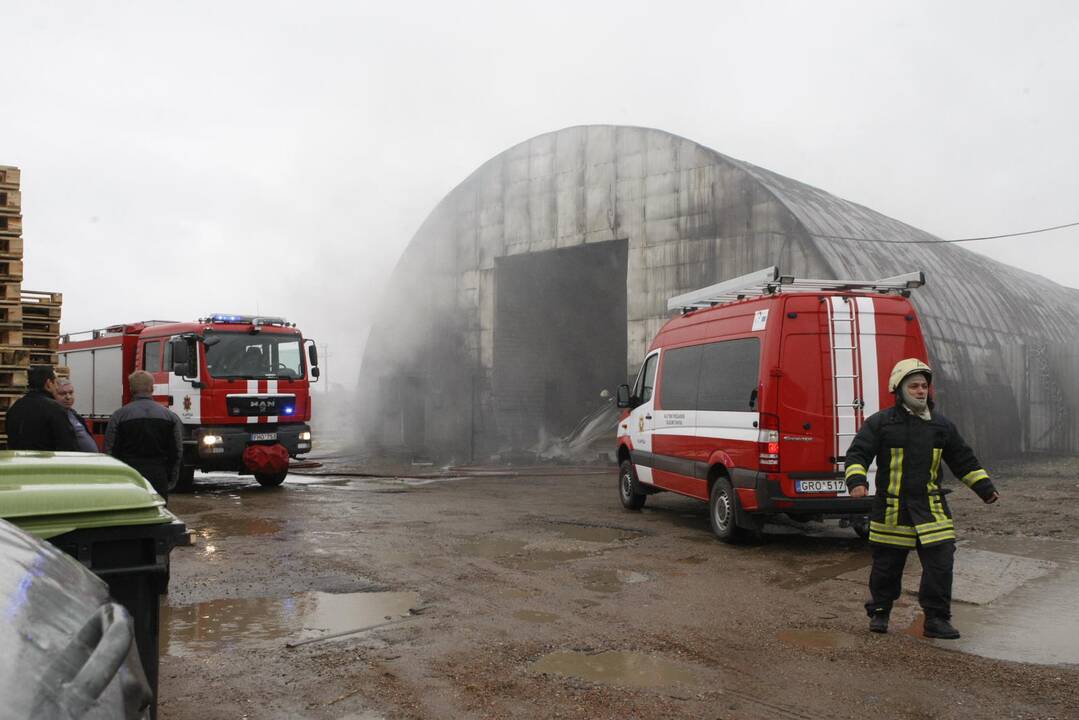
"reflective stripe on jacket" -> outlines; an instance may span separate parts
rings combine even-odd
[[[870,542],[906,548],[955,540],[954,522],[940,480],[942,459],[951,471],[984,500],[996,491],[988,475],[950,420],[935,412],[928,421],[912,414],[898,404],[875,414],[866,420],[846,453],[846,482],[849,489],[859,485],[867,486],[867,470],[873,461],[877,463],[875,500],[870,518]]]

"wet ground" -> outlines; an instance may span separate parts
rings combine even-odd
[[[954,615],[963,636],[958,642],[922,639],[917,601],[907,594],[893,613],[892,634],[870,635],[861,609],[870,554],[852,531],[832,524],[770,524],[764,542],[730,547],[712,539],[705,505],[669,494],[651,496],[643,512],[624,512],[617,502],[614,471],[556,468],[506,473],[471,467],[446,478],[435,468],[410,468],[379,478],[338,459],[271,490],[232,475],[202,476],[193,495],[173,497],[170,504],[196,534],[193,546],[174,549],[171,586],[162,613],[160,701],[161,718],[699,718],[1077,718],[1079,708],[1079,459],[1013,463],[996,470],[1003,501],[989,508],[960,486],[952,499],[963,541],[957,553]],[[912,554],[905,586],[916,591],[919,568]]]

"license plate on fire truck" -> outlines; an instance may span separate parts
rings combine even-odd
[[[846,493],[847,491],[844,479],[813,479],[811,480],[800,480],[796,481],[796,491],[800,493]]]
[[[251,433],[250,437],[251,441],[255,442],[260,441],[272,441],[277,439],[277,432],[264,432],[262,433]]]

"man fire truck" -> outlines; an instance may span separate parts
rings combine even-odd
[[[101,447],[110,415],[131,398],[126,376],[138,368],[154,374],[154,398],[180,416],[184,427],[183,466],[172,492],[190,492],[196,471],[231,471],[253,475],[262,486],[277,486],[285,479],[290,459],[311,450],[311,415],[310,384],[319,378],[317,352],[313,340],[303,338],[296,325],[278,317],[215,314],[191,323],[145,321],[63,336],[59,351],[60,363],[70,368],[72,382],[79,388],[75,409],[85,417]]]

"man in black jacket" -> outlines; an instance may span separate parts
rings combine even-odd
[[[65,410],[53,397],[56,387],[57,379],[53,368],[47,365],[31,366],[28,376],[29,391],[11,406],[7,414],[8,447],[13,450],[78,451],[74,433]]]
[[[153,399],[154,378],[149,372],[139,370],[132,373],[128,380],[133,399],[111,415],[106,431],[104,450],[139,471],[166,501],[169,487],[178,477],[182,456],[182,425],[179,417]]]
[[[916,549],[923,568],[918,598],[925,615],[924,636],[954,640],[960,633],[949,623],[956,533],[953,519],[940,483],[941,461],[986,503],[994,503],[999,496],[990,478],[951,421],[934,411],[929,393],[932,372],[928,365],[911,357],[896,364],[889,381],[889,390],[895,394],[896,404],[873,415],[865,421],[846,454],[846,482],[852,497],[865,497],[868,492],[868,468],[876,461],[876,495],[870,519],[870,541],[874,554],[869,583],[871,599],[865,604],[872,632],[887,633],[889,615],[894,601],[900,596],[902,575],[909,550]]]

